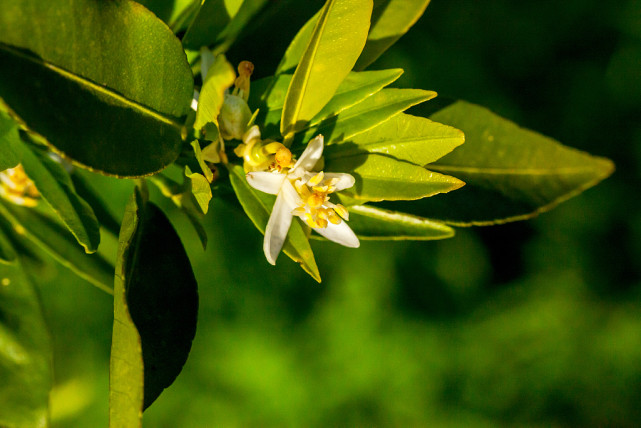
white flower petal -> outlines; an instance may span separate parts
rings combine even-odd
[[[285,180],[286,176],[285,174],[268,172],[266,171],[258,171],[256,172],[250,172],[246,174],[247,182],[254,188],[265,193],[272,194],[278,194]]]
[[[341,245],[352,248],[359,248],[360,243],[357,237],[345,221],[342,221],[337,225],[331,223],[330,222],[326,228],[314,228],[315,231],[326,238]]]
[[[290,206],[281,192],[277,197],[270,216],[268,223],[266,227],[263,247],[266,258],[269,263],[274,265],[284,243],[293,218]]]
[[[295,172],[299,167],[306,171],[311,171],[321,157],[323,151],[324,137],[320,134],[309,142],[307,147],[302,154],[292,169]]]
[[[345,189],[350,188],[355,185],[355,179],[352,175],[345,173],[325,173],[325,181],[333,179],[338,179],[337,183],[333,185],[336,187],[336,191],[340,191]]]
[[[281,192],[290,208],[292,210],[302,204],[302,199],[289,180],[284,180],[281,186]]]

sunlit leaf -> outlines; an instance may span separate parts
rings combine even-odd
[[[324,153],[325,159],[333,159],[343,157],[352,156],[369,152],[385,155],[421,166],[435,161],[450,152],[464,142],[464,134],[458,129],[435,122],[425,118],[402,114],[398,114],[387,121],[365,132],[355,135],[345,142],[328,146]]]
[[[213,180],[214,176],[212,171],[206,163],[203,157],[201,149],[198,140],[194,140],[191,145],[194,150],[194,155],[205,177],[210,184]]]
[[[374,8],[372,14],[372,26],[369,33],[365,47],[354,68],[360,71],[373,62],[411,28],[423,14],[430,1],[431,0],[374,0]]]
[[[339,86],[331,100],[326,105],[308,124],[299,130],[302,131],[342,112],[378,92],[384,87],[396,80],[403,72],[399,69],[359,72],[350,72]],[[261,111],[257,120],[263,125],[264,135],[278,135],[278,124],[281,118],[282,108],[292,75],[280,75],[275,77],[264,98],[260,102],[256,102]],[[257,93],[261,94],[259,85]]]
[[[92,284],[106,292],[112,293],[114,267],[97,254],[86,254],[66,228],[57,222],[36,210],[15,205],[0,200],[0,213],[11,225],[13,233],[19,236],[24,236],[34,243],[61,264]]]
[[[325,170],[329,172],[342,172],[352,174],[356,180],[355,185],[351,188],[344,190],[343,193],[358,200],[369,201],[394,200],[413,200],[431,196],[460,188],[464,183],[456,178],[427,170],[421,167],[405,161],[400,161],[388,156],[380,154],[361,154],[357,155],[326,160]]]
[[[19,151],[20,140],[18,132],[18,126],[11,118],[4,113],[0,111],[0,171],[14,167],[20,162]]]
[[[236,75],[233,68],[222,54],[216,57],[213,64],[209,69],[204,83],[200,93],[194,128],[199,131],[209,122],[213,122],[218,127],[218,122],[217,118],[223,103],[225,90],[231,86],[234,82]]]
[[[370,129],[412,106],[428,100],[436,96],[435,92],[416,89],[393,89],[389,88],[382,90],[359,103],[345,110],[338,115],[325,120],[304,132],[296,136],[296,142],[306,143],[312,138],[319,134],[323,134],[327,145],[349,140],[354,136]]]
[[[212,193],[209,181],[205,177],[205,176],[199,173],[193,173],[188,166],[185,166],[185,175],[190,181],[190,186],[191,192],[196,200],[199,208],[203,214],[207,213],[210,201],[212,197]]]
[[[65,225],[84,248],[87,253],[91,253],[97,250],[100,240],[99,224],[92,209],[76,192],[72,181],[68,173],[62,165],[51,158],[44,152],[27,144],[20,144],[21,161],[26,173],[33,181],[42,197],[51,207]]]
[[[247,182],[243,168],[239,166],[234,166],[230,168],[230,180],[238,199],[246,213],[260,232],[264,234],[265,230],[275,199],[273,196],[253,189]],[[300,222],[296,218],[291,224],[287,238],[283,247],[283,252],[294,261],[300,264],[303,269],[318,282],[321,280],[317,265],[305,232]]]
[[[363,48],[369,27],[373,0],[328,0],[320,14],[308,44],[291,81],[284,104],[280,129],[282,135],[288,138],[300,129],[319,112],[332,97],[340,84],[350,71]]]
[[[388,240],[423,240],[444,239],[454,236],[454,230],[445,224],[403,213],[390,211],[366,205],[349,206],[349,225],[359,237],[361,239]]]
[[[195,333],[198,307],[197,284],[186,253],[177,234],[163,213],[154,205],[146,200],[146,196],[137,187],[127,206],[120,235],[114,292],[114,318],[110,372],[110,427],[140,427],[142,411],[154,402],[161,392],[172,383],[180,372],[188,356]]]
[[[0,7],[0,96],[30,129],[44,136],[55,149],[78,164],[109,174],[121,176],[142,176],[159,171],[177,158],[181,144],[181,126],[177,118],[187,113],[193,93],[193,78],[180,43],[163,23],[144,7],[130,0],[99,2],[92,0],[15,0]]]
[[[425,201],[419,201],[413,204],[390,204],[386,206],[430,218],[442,220],[455,225],[486,225],[528,218],[547,210],[593,186],[611,174],[615,168],[610,160],[594,156],[562,145],[553,139],[520,127],[510,121],[496,115],[485,108],[459,101],[431,115],[433,120],[457,127],[465,133],[466,143],[427,168],[458,177],[467,183],[463,189]]]
[[[8,264],[0,263],[0,380],[0,427],[46,427],[48,423],[49,392],[53,378],[52,367],[52,354],[50,340],[37,293],[20,266],[19,261]],[[6,241],[6,237],[0,232],[0,240]]]

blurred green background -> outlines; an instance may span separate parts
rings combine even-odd
[[[641,418],[641,140],[641,0],[596,1],[434,0],[419,23],[371,68],[405,68],[399,86],[436,90],[441,96],[467,99],[568,145],[613,159],[618,167],[611,179],[531,221],[480,229],[459,229],[455,239],[436,242],[364,242],[358,251],[323,242],[313,243],[324,281],[319,286],[283,255],[275,269],[267,264],[262,253],[262,238],[239,208],[216,200],[206,221],[211,241],[205,254],[186,219],[154,193],[179,232],[192,259],[200,290],[199,325],[192,352],[180,377],[144,414],[146,427],[313,426],[637,426]],[[52,397],[53,427],[93,427],[107,424],[108,372],[112,314],[112,298],[62,269],[53,266],[39,282],[55,345],[55,389]],[[289,38],[322,2],[313,0],[303,12],[283,22],[268,50],[258,34],[249,36],[246,50],[230,52],[229,58],[254,60],[258,76],[271,73]],[[113,213],[121,217],[132,183],[97,177],[95,184],[113,204]],[[103,252],[114,252],[113,238],[105,237]]]

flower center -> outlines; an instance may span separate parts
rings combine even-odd
[[[337,179],[326,179],[323,172],[321,172],[308,179],[301,179],[297,180],[293,183],[296,190],[301,198],[301,202],[299,206],[293,210],[292,214],[297,215],[307,223],[307,225],[313,228],[325,228],[331,223],[335,225],[340,224],[343,219],[348,220],[348,212],[342,205],[333,203],[329,201],[329,195],[336,190],[335,186]]]

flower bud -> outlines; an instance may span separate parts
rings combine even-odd
[[[226,94],[218,118],[220,134],[225,140],[236,139],[241,140],[247,128],[247,124],[251,118],[251,112],[247,103],[244,99],[236,95]]]

